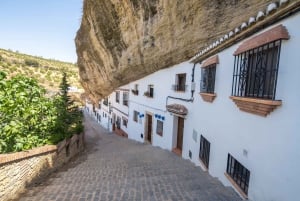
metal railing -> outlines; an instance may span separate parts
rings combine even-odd
[[[188,85],[178,85],[174,84],[176,85],[172,85],[172,89],[175,91],[181,92],[185,92],[187,89]]]
[[[232,90],[232,95],[237,96],[259,98],[275,100],[278,70],[280,55],[281,44],[281,40],[278,40],[267,44],[247,51],[235,56],[234,67],[233,79]]]

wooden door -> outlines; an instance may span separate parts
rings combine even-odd
[[[178,117],[178,123],[177,138],[177,149],[182,150],[183,140],[184,123],[184,119],[180,117]]]
[[[112,122],[113,120],[112,125],[112,130],[115,131],[115,128],[116,124],[115,126],[116,122],[116,116],[113,112],[113,115]]]
[[[148,140],[151,144],[152,140],[152,115],[148,114],[147,115],[147,142]]]

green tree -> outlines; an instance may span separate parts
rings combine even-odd
[[[68,83],[67,79],[67,75],[64,71],[62,78],[62,80],[60,86],[60,93],[58,97],[57,98],[57,108],[58,112],[57,125],[56,129],[61,133],[63,138],[68,138],[70,137],[75,133],[79,134],[83,130],[82,121],[82,114],[74,103],[74,101],[69,97],[68,92],[70,86]]]
[[[0,153],[25,150],[45,144],[51,144],[51,137],[56,121],[57,116],[54,103],[52,100],[45,97],[45,89],[44,89],[38,85],[36,80],[22,76],[17,76],[7,80],[4,72],[0,72]]]

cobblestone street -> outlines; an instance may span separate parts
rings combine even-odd
[[[86,116],[85,120],[86,146],[86,151],[58,171],[52,174],[43,182],[30,187],[27,192],[21,196],[20,201],[61,201],[65,200],[76,201],[96,200],[119,201],[153,201],[173,201],[177,200],[182,201],[186,200],[209,201],[236,201],[241,200],[232,188],[225,187],[216,179],[204,172],[189,161],[181,158],[171,152],[149,145],[140,143],[117,136],[108,132],[102,128],[90,117]]]

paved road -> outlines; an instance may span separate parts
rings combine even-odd
[[[90,117],[85,117],[86,135],[86,151],[60,170],[54,173],[45,181],[38,185],[30,187],[27,193],[21,197],[20,201],[83,201],[92,200],[121,201],[177,201],[190,201],[236,201],[241,200],[232,188],[226,188],[216,179],[207,174],[187,160],[185,160],[168,151],[126,139],[113,134],[109,133],[93,121]]]

